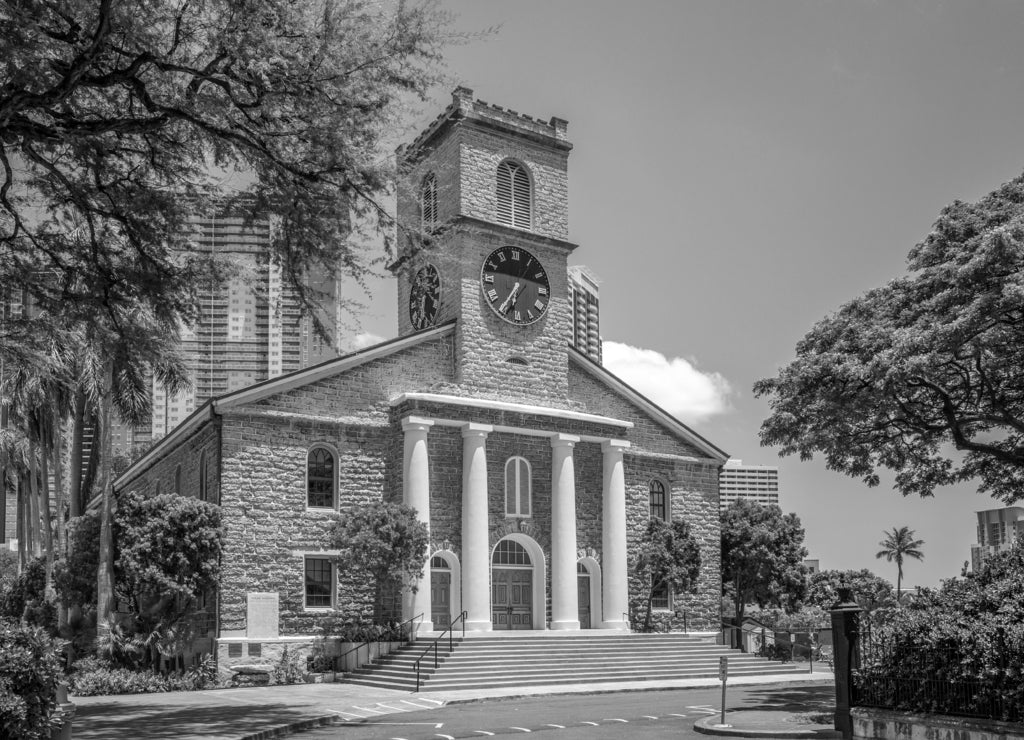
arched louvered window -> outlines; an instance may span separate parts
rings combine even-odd
[[[334,508],[335,481],[334,456],[330,450],[321,446],[309,451],[307,463],[307,506],[311,508]]]
[[[657,480],[650,480],[649,495],[650,514],[651,518],[656,518],[666,520],[667,516],[667,507],[665,487],[664,484]]]
[[[432,172],[424,177],[421,187],[420,198],[422,222],[422,228],[426,230],[434,226],[438,223],[438,190],[436,177]]]
[[[506,462],[505,473],[505,486],[506,516],[527,517],[531,516],[531,470],[528,461],[521,457],[512,457]]]
[[[497,221],[501,224],[518,228],[527,229],[531,228],[532,194],[529,174],[523,166],[511,161],[504,161],[499,166],[497,172]]]
[[[207,487],[207,477],[208,469],[206,451],[202,450],[200,455],[199,470],[199,479],[198,496],[200,500],[206,501],[208,496]]]
[[[181,492],[181,465],[176,465],[174,473],[174,493],[180,496]]]

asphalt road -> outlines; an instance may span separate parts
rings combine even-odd
[[[465,738],[481,738],[540,733],[545,740],[591,740],[675,738],[708,738],[693,731],[693,724],[702,717],[720,712],[721,689],[684,689],[680,690],[579,695],[560,695],[501,699],[448,705],[434,710],[386,715],[364,721],[329,727],[290,736],[299,740],[451,740]],[[830,685],[797,686],[789,685],[730,687],[727,692],[726,712],[743,708],[784,709],[798,712],[817,713],[833,710],[835,689]]]

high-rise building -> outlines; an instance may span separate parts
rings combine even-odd
[[[193,388],[172,394],[154,379],[151,424],[131,434],[133,443],[153,442],[169,432],[206,400],[336,357],[339,285],[335,278],[311,278],[306,285],[324,306],[318,318],[336,335],[333,345],[316,333],[312,316],[303,315],[296,291],[283,278],[281,270],[269,256],[274,225],[271,219],[234,210],[212,208],[189,217],[188,227],[195,252],[205,252],[231,268],[225,280],[199,287],[200,309],[196,324],[181,331],[182,348]]]
[[[971,549],[972,570],[977,571],[987,556],[1010,549],[1019,538],[1024,538],[1024,507],[1007,507],[1006,508],[987,510],[977,512],[977,545],[973,545]]]
[[[570,266],[568,270],[569,299],[572,311],[573,325],[572,346],[599,364],[602,364],[602,346],[599,322],[599,279],[585,266]]]
[[[742,460],[729,459],[722,468],[720,474],[720,508],[724,509],[737,500],[743,499],[764,505],[779,504],[778,471],[777,466],[761,466],[743,465]]]

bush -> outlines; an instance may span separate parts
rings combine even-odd
[[[273,668],[270,678],[271,685],[302,683],[304,680],[304,672],[301,666],[298,656],[289,655],[289,651],[287,646],[285,646],[278,664]]]
[[[23,627],[11,621],[0,620],[0,737],[25,739],[48,738],[57,707],[56,694],[57,685],[63,678],[57,647],[48,635],[39,628]]]
[[[15,620],[25,619],[29,624],[46,628],[52,636],[56,634],[56,611],[53,605],[45,601],[45,558],[36,558],[28,563],[24,570],[18,575],[13,584],[0,599],[0,616]]]
[[[190,669],[183,675],[164,676],[147,671],[139,671],[113,666],[105,659],[97,657],[83,658],[75,663],[69,681],[72,694],[79,696],[152,693],[210,688],[216,684],[216,664],[212,656],[207,656],[200,664]]]

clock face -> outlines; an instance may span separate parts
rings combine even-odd
[[[435,321],[440,302],[440,277],[435,267],[430,264],[426,264],[417,271],[411,281],[409,305],[410,319],[414,329],[420,330],[433,325]]]
[[[545,314],[550,300],[550,284],[545,270],[538,259],[528,251],[519,247],[503,246],[494,251],[485,259],[481,272],[481,284],[484,300],[499,317],[513,324],[524,325],[536,322]]]

